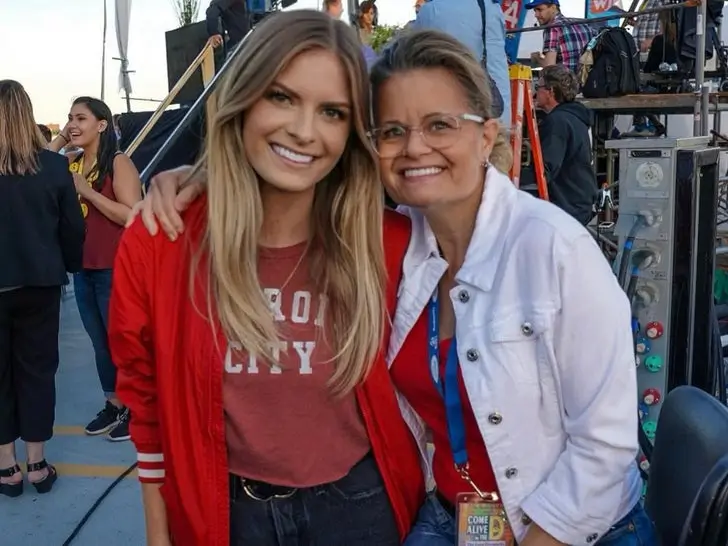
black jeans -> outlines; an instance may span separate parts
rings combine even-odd
[[[297,490],[288,498],[275,498],[265,501],[255,500],[238,485],[231,496],[231,546],[396,546],[400,544],[398,532],[392,509],[374,458],[369,455],[353,467],[347,476],[333,483]]]
[[[57,286],[42,288],[25,287],[0,293],[0,445],[11,443],[20,438],[27,442],[44,442],[52,438],[56,403],[55,377],[59,362],[58,342],[61,288]]]

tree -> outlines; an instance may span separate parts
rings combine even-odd
[[[194,23],[197,21],[201,5],[201,0],[171,0],[173,6],[175,10],[180,26],[186,26]]]

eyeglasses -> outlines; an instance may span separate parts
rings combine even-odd
[[[479,124],[485,123],[486,119],[478,115],[465,113],[457,116],[445,115],[434,115],[429,117],[418,127],[392,123],[386,124],[369,132],[368,135],[378,155],[384,159],[391,159],[402,154],[413,132],[418,133],[429,147],[440,150],[453,145],[457,141],[463,120]]]

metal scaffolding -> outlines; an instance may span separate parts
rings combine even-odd
[[[542,31],[549,28],[585,23],[591,24],[605,22],[618,19],[630,19],[654,13],[670,10],[697,7],[698,11],[696,29],[696,50],[694,104],[693,113],[694,117],[693,136],[709,136],[710,83],[705,81],[705,57],[707,18],[707,0],[689,0],[673,4],[668,4],[655,8],[617,13],[601,17],[586,19],[573,19],[566,23],[560,23],[540,26],[519,28],[507,31],[507,34],[516,34],[520,33]],[[715,116],[720,115],[716,109]]]

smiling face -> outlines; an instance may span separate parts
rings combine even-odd
[[[396,202],[421,208],[437,207],[466,200],[480,191],[483,178],[483,165],[487,160],[496,138],[498,129],[497,122],[491,120],[481,123],[472,114],[466,93],[452,74],[443,68],[411,70],[393,75],[382,84],[377,95],[377,127],[401,127],[409,129],[408,136],[403,140],[401,152],[393,157],[390,153],[380,155],[380,168],[385,189]],[[439,138],[445,131],[452,133],[448,138]],[[419,89],[427,89],[427,93],[412,92]],[[382,149],[381,138],[377,148]]]
[[[83,148],[87,147],[92,143],[99,140],[101,135],[108,126],[108,122],[96,118],[86,104],[80,103],[73,105],[68,116],[69,124],[69,134],[71,138],[71,144]]]
[[[253,168],[262,180],[279,191],[294,192],[311,191],[336,165],[344,152],[351,129],[351,111],[349,87],[345,71],[338,57],[330,51],[315,49],[300,54],[282,71],[264,95],[246,112],[243,133],[245,152]]]

